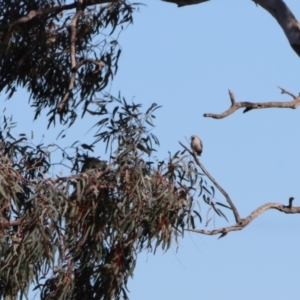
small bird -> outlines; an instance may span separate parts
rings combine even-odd
[[[198,156],[200,156],[202,152],[203,148],[203,146],[202,142],[198,136],[196,135],[192,135],[191,138],[191,149],[192,147],[193,151],[195,151]]]

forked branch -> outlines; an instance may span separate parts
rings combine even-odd
[[[245,218],[241,219],[241,223],[226,227],[224,227],[212,230],[192,229],[187,229],[188,231],[195,232],[207,235],[214,235],[221,234],[220,238],[224,236],[228,233],[232,231],[237,231],[241,230],[245,227],[261,214],[270,209],[275,209],[281,212],[283,212],[287,214],[299,214],[300,212],[300,207],[292,207],[292,202],[293,198],[292,196],[289,200],[289,205],[287,206],[283,205],[279,203],[266,203],[254,210],[250,215]]]
[[[215,235],[220,234],[219,238],[224,237],[228,233],[232,231],[238,231],[244,228],[260,215],[266,211],[270,209],[275,209],[281,212],[288,214],[300,214],[300,207],[293,207],[292,204],[295,197],[290,197],[289,200],[288,205],[284,205],[279,203],[266,203],[256,209],[249,215],[245,218],[240,218],[239,214],[233,202],[227,193],[216,181],[204,167],[200,162],[198,158],[195,153],[179,141],[179,144],[192,155],[196,163],[201,169],[203,172],[211,181],[224,196],[232,210],[235,218],[236,223],[237,224],[212,230],[198,229],[185,229],[188,231],[199,233],[207,235]]]
[[[245,113],[253,109],[274,108],[287,108],[296,109],[300,104],[300,95],[296,96],[293,94],[280,87],[278,88],[281,90],[281,94],[286,94],[292,97],[293,99],[292,101],[284,102],[278,102],[274,101],[270,102],[259,102],[255,103],[249,102],[236,102],[235,97],[232,91],[230,89],[229,91],[229,95],[231,103],[231,105],[227,110],[220,114],[209,113],[205,113],[203,117],[208,117],[216,119],[221,119],[226,117],[233,113],[237,110],[241,108],[245,108],[243,112],[244,113]]]

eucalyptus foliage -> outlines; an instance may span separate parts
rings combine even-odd
[[[0,297],[11,299],[28,297],[29,288],[33,286],[41,299],[128,299],[127,285],[129,277],[133,275],[138,253],[145,250],[154,252],[159,248],[166,251],[182,237],[185,229],[192,228],[202,219],[196,198],[202,194],[206,203],[219,215],[224,216],[212,201],[214,191],[207,187],[203,178],[188,155],[178,152],[161,162],[153,157],[160,142],[152,132],[155,110],[160,107],[154,103],[145,112],[141,112],[141,105],[127,102],[121,95],[114,97],[103,91],[116,71],[121,48],[113,34],[132,22],[133,5],[123,1],[84,0],[69,3],[51,0],[14,1],[2,0],[0,4],[0,91],[5,92],[10,99],[18,87],[26,87],[30,95],[30,102],[36,111],[35,118],[45,109],[48,113],[49,119],[48,126],[54,124],[57,116],[62,123],[72,125],[81,106],[83,114],[96,118],[94,141],[90,145],[76,142],[64,150],[58,145],[34,145],[26,134],[15,135],[12,130],[17,125],[3,113],[0,128]],[[50,173],[53,163],[70,167],[70,174],[64,177]],[[109,153],[109,161],[104,161],[90,155],[96,145]],[[61,153],[61,162],[52,161],[53,147]]]
[[[36,289],[40,289],[41,299],[117,299],[121,296],[127,298],[126,286],[128,279],[133,273],[138,253],[143,250],[154,251],[159,247],[166,250],[183,235],[184,229],[194,225],[194,219],[200,217],[200,213],[194,210],[193,193],[199,186],[199,175],[192,163],[185,165],[185,155],[178,152],[167,160],[159,162],[151,160],[151,156],[159,142],[148,128],[157,105],[153,104],[145,115],[139,111],[140,105],[127,104],[125,100],[113,98],[118,104],[110,118],[104,117],[96,137],[97,142],[112,143],[113,149],[110,162],[105,162],[86,156],[84,147],[74,146],[75,157],[62,152],[62,158],[67,162],[71,163],[75,174],[65,177],[48,177],[51,153],[47,147],[30,145],[26,136],[16,139],[10,133],[10,120],[4,118],[1,133],[0,171],[1,247],[1,282],[3,295],[15,295],[19,292],[26,293],[31,282],[36,282]],[[76,169],[85,165],[81,173]]]

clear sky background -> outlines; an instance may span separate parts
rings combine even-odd
[[[295,94],[300,93],[300,59],[290,47],[282,30],[272,16],[249,0],[214,0],[203,4],[180,8],[157,0],[150,0],[136,13],[134,23],[118,38],[123,50],[117,75],[110,89],[111,94],[122,93],[126,98],[142,104],[145,110],[154,102],[163,106],[156,114],[156,127],[153,131],[162,143],[157,154],[160,159],[168,157],[168,151],[174,153],[181,148],[177,141],[185,142],[193,134],[200,135],[205,148],[200,160],[208,170],[229,194],[243,218],[265,202],[279,202],[287,205],[289,196],[295,196],[294,205],[300,206],[300,110],[282,109],[254,110],[244,115],[241,110],[222,120],[204,118],[203,113],[221,113],[229,107],[228,87],[233,90],[237,101],[261,102],[266,101],[290,101],[290,96],[280,94],[278,85]],[[242,231],[230,233],[223,238],[186,233],[179,245],[173,244],[168,252],[144,253],[139,256],[134,276],[129,282],[130,300],[174,299],[221,299],[225,300],[252,299],[300,299],[299,285],[300,275],[300,215],[288,215],[275,211],[267,211]],[[21,91],[5,105],[19,125],[15,131],[29,133],[34,130],[37,143],[44,133],[45,143],[54,141],[62,128],[46,129],[47,123],[45,118],[32,122],[34,113],[27,105],[28,93]],[[76,139],[86,142],[91,141],[92,133],[87,133],[96,120],[91,117],[87,117],[68,131],[68,140],[56,142],[68,144]],[[296,16],[300,20],[300,2],[296,0],[285,0]],[[229,223],[219,218],[209,229],[233,224],[234,220],[228,211]],[[104,149],[99,149],[101,157],[105,157]],[[221,195],[217,194],[217,200],[225,202]],[[206,205],[201,203],[205,217]]]

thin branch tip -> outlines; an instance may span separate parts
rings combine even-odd
[[[282,89],[279,85],[278,87],[281,91],[281,94],[286,94],[290,96],[294,99],[295,99],[298,97],[292,93],[288,91],[283,88]]]
[[[220,239],[226,236],[227,235],[227,231],[225,231],[217,238]]]
[[[232,106],[234,106],[236,102],[235,99],[234,93],[229,89],[229,91],[228,89],[230,99],[232,104]]]
[[[292,204],[294,199],[294,197],[290,197],[289,200],[289,206],[287,207],[292,208]]]

